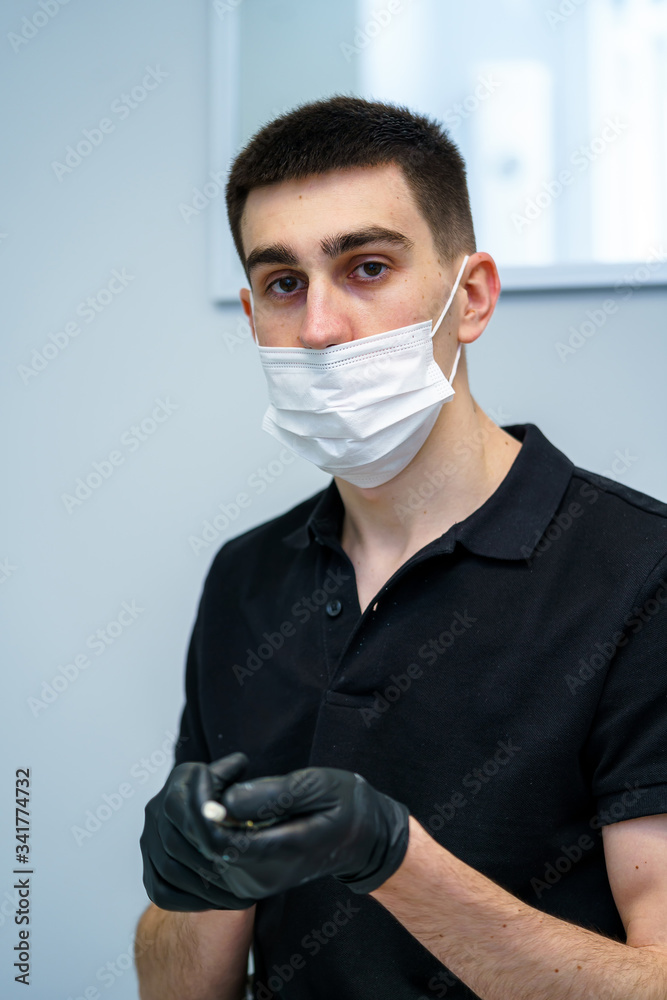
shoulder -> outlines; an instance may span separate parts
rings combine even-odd
[[[590,555],[610,569],[613,564],[618,572],[644,579],[659,562],[667,558],[667,503],[617,481],[583,468],[574,466],[571,481],[560,505],[560,517],[572,516],[579,524],[578,542],[581,557]]]
[[[658,537],[664,537],[667,530],[667,503],[610,478],[583,468],[575,466],[572,471],[572,482],[570,492],[574,491],[591,504],[600,503],[598,510],[600,515],[612,520],[616,519],[620,526],[636,526],[641,530],[656,532]]]

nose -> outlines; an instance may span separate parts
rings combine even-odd
[[[323,288],[311,282],[307,292],[305,308],[298,336],[300,343],[305,347],[313,349],[322,349],[351,341],[354,337],[353,329],[346,311],[344,298],[341,293],[331,287]]]

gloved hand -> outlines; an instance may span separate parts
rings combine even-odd
[[[236,820],[265,821],[272,818],[278,822],[262,829],[248,829],[241,834],[212,820],[206,837],[201,839],[201,850],[210,861],[227,865],[221,872],[222,885],[236,897],[258,899],[279,893],[325,875],[333,875],[356,893],[368,893],[383,884],[400,866],[407,850],[409,835],[409,811],[407,806],[376,790],[358,773],[330,767],[307,767],[282,776],[271,776],[234,784],[223,792],[219,800]],[[173,818],[170,800],[164,804],[167,811]]]
[[[213,909],[247,909],[257,901],[233,892],[210,859],[215,857],[214,840],[216,831],[212,823],[203,817],[201,807],[206,800],[214,799],[246,770],[249,758],[241,752],[236,752],[209,764],[186,762],[174,767],[163,788],[145,807],[145,822],[140,844],[144,864],[143,881],[149,898],[162,909],[178,911],[199,911]]]

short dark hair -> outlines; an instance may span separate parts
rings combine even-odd
[[[467,187],[465,163],[457,147],[439,122],[412,112],[408,108],[344,95],[303,104],[265,124],[251,139],[234,160],[226,187],[226,202],[229,222],[237,252],[247,274],[246,263],[241,237],[241,220],[248,193],[256,187],[357,166],[375,166],[394,162],[401,167],[417,204],[432,232],[436,248],[446,261],[453,261],[462,254],[472,254],[476,250],[474,231]]]

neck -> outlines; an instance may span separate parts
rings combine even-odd
[[[389,557],[399,558],[417,550],[468,516],[488,499],[504,479],[521,447],[521,443],[501,429],[476,403],[469,391],[465,362],[463,356],[456,376],[455,397],[444,404],[429,436],[419,452],[403,471],[382,486],[362,489],[336,477],[336,482],[345,507],[341,543],[345,551],[370,552],[380,548]]]

